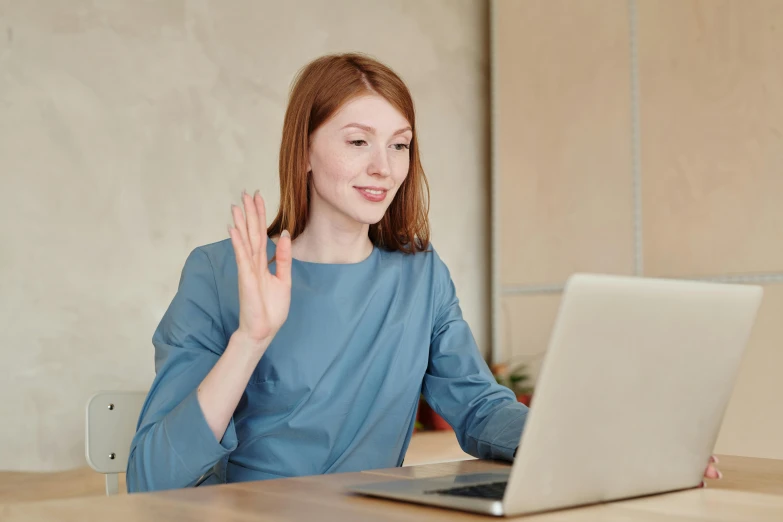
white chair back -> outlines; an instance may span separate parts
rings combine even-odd
[[[126,471],[131,442],[136,430],[136,426],[147,392],[103,391],[95,394],[88,400],[86,408],[86,430],[85,447],[86,459],[91,468],[106,475],[106,495],[112,495],[118,493],[118,474]]]

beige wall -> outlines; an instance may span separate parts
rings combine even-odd
[[[574,270],[684,278],[706,278],[764,283],[766,294],[715,450],[727,454],[783,458],[783,381],[779,377],[783,362],[783,181],[783,54],[783,35],[775,21],[783,20],[783,4],[777,0],[723,1],[667,0],[527,1],[497,0],[496,5],[498,152],[500,220],[500,354],[530,363],[535,373],[549,338],[564,281]],[[639,80],[635,98],[633,72]],[[632,35],[636,41],[636,54],[632,54]]]
[[[446,0],[375,2],[323,1],[67,1],[0,0],[0,282],[0,398],[0,469],[53,470],[83,465],[84,405],[89,395],[99,389],[146,389],[153,377],[152,332],[174,294],[184,258],[194,246],[223,239],[231,205],[243,189],[261,188],[272,211],[278,207],[277,156],[286,96],[294,72],[308,61],[326,52],[356,50],[371,53],[391,65],[408,81],[417,105],[424,166],[431,182],[433,241],[451,268],[467,318],[482,349],[488,349],[488,121],[487,7],[482,2]]]

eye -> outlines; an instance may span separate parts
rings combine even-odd
[[[410,149],[410,145],[409,144],[401,143],[397,143],[399,144],[394,144],[393,146],[397,151],[408,150]]]
[[[362,146],[367,144],[368,143],[364,140],[352,140],[347,143],[357,146]]]

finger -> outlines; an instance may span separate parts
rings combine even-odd
[[[235,227],[238,231],[241,242],[248,258],[250,258],[252,252],[250,247],[247,230],[247,226],[243,212],[238,206],[232,204],[232,214]]]
[[[249,259],[238,231],[235,227],[228,226],[228,230],[234,250],[239,274],[246,273],[249,269]]]
[[[718,456],[712,455],[711,454],[709,462],[713,463],[714,464],[718,464],[719,462]]]
[[[259,227],[259,235],[260,239],[259,252],[259,267],[266,270],[267,264],[267,255],[266,251],[267,247],[267,230],[265,210],[265,203],[258,190],[254,196],[254,197]]]
[[[247,193],[243,191],[242,199],[248,224],[248,232],[252,259],[257,260],[261,241],[260,238],[258,215],[254,199],[250,197]]]
[[[714,479],[718,479],[722,477],[722,474],[712,465],[714,464],[709,464],[704,474],[706,478]]]
[[[291,242],[290,233],[284,229],[278,241],[275,255],[276,265],[276,277],[289,286],[291,286],[291,267],[292,263]]]

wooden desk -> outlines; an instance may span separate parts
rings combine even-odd
[[[84,498],[0,505],[0,519],[4,522],[24,522],[43,520],[75,521],[106,519],[115,522],[140,521],[170,521],[331,520],[343,522],[368,519],[385,521],[422,520],[492,520],[488,517],[398,502],[367,498],[346,494],[343,488],[350,484],[437,476],[463,472],[475,472],[504,468],[505,464],[474,460],[361,472],[225,485],[143,494]],[[711,482],[707,488],[524,517],[527,522],[633,521],[652,522],[667,520],[694,522],[698,521],[745,522],[749,520],[778,522],[783,519],[783,461],[734,457],[720,457],[725,479]]]

